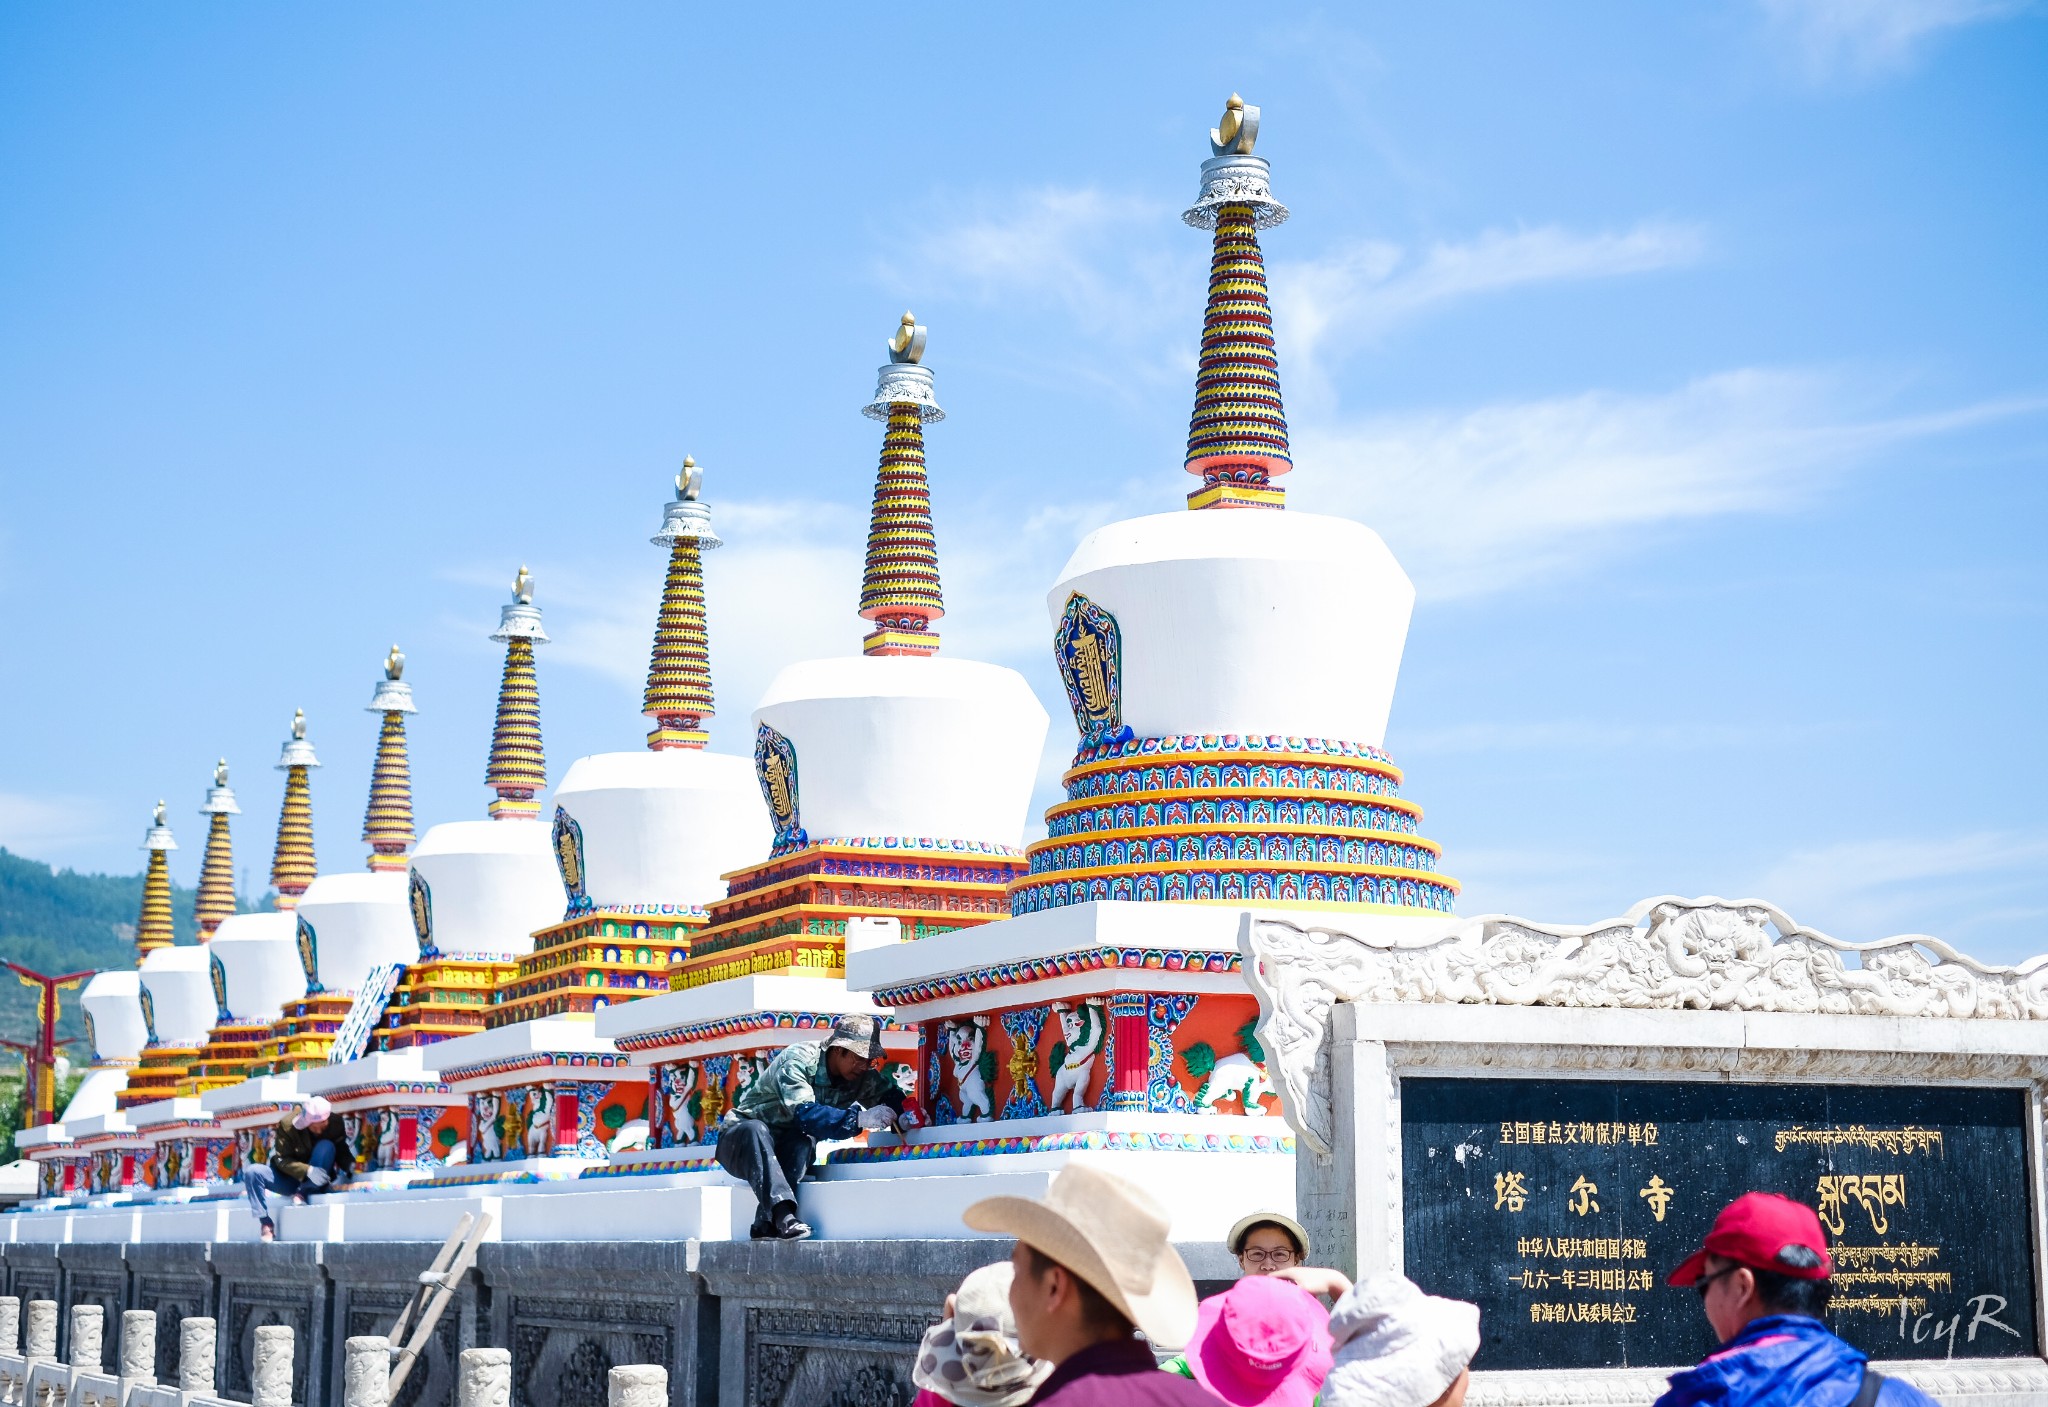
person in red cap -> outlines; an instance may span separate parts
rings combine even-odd
[[[1812,1208],[1773,1193],[1749,1192],[1723,1209],[1701,1247],[1672,1272],[1667,1283],[1697,1288],[1709,1323],[1723,1347],[1693,1368],[1674,1374],[1655,1407],[1935,1407],[1934,1400],[1910,1385],[1870,1370],[1866,1355],[1831,1333],[1821,1320],[1830,1303],[1832,1264],[1817,1214]]]

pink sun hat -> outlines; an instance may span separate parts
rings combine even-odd
[[[1290,1281],[1274,1276],[1246,1276],[1222,1294],[1210,1297],[1199,1305],[1195,1334],[1184,1355],[1195,1380],[1232,1407],[1310,1407],[1333,1364],[1327,1312],[1313,1295]]]

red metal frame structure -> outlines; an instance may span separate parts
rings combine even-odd
[[[0,1041],[0,1045],[20,1051],[24,1057],[29,1126],[38,1128],[55,1120],[55,1059],[57,1047],[72,1042],[57,1040],[55,1033],[60,1006],[59,993],[96,975],[96,971],[85,971],[59,976],[41,974],[12,961],[5,961],[5,966],[14,972],[23,985],[38,992],[38,1027],[34,1043]]]

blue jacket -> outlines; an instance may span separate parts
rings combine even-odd
[[[1827,1407],[1850,1407],[1860,1388],[1866,1355],[1835,1336],[1820,1321],[1803,1316],[1775,1315],[1754,1320],[1739,1336],[1694,1367],[1671,1375],[1669,1388],[1655,1407]],[[1879,1407],[1936,1407],[1934,1399],[1898,1379],[1887,1379],[1878,1397]]]

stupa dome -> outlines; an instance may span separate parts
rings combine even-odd
[[[88,1019],[95,1063],[116,1063],[132,1061],[138,1056],[149,1036],[140,1001],[141,983],[139,975],[131,970],[102,971],[87,982],[80,995],[80,1004]]]
[[[604,753],[576,760],[556,792],[555,847],[571,909],[697,908],[724,895],[723,875],[756,860],[768,847],[773,831],[749,758],[709,752],[707,726],[715,710],[705,593],[704,554],[722,546],[702,494],[705,470],[687,455],[652,543],[666,550],[668,561],[641,711],[653,722],[646,751]]]
[[[411,954],[516,956],[532,951],[532,932],[561,918],[563,895],[547,827],[524,820],[448,821],[430,828],[413,851],[411,866],[412,911],[406,927]]]
[[[162,947],[144,957],[139,969],[145,1016],[153,1032],[155,1044],[176,1047],[199,1046],[205,1042],[216,1017],[209,953],[204,946]]]
[[[1172,512],[1112,523],[1092,532],[1076,549],[1046,600],[1055,629],[1077,593],[1113,616],[1121,632],[1121,721],[1140,737],[1237,733],[1280,734],[1382,746],[1415,597],[1414,586],[1377,533],[1355,521],[1301,512]]]
[[[411,962],[417,955],[408,903],[407,881],[404,875],[385,872],[322,875],[314,880],[297,904],[297,942],[307,984],[302,991],[359,992],[371,969],[380,965]]]
[[[811,841],[893,838],[893,844],[915,848],[920,840],[984,844],[1013,850],[1022,845],[1031,791],[1050,719],[1021,675],[1009,668],[947,656],[866,655],[815,660],[789,665],[776,676],[753,715],[756,725],[786,739],[795,757],[795,820]]]
[[[306,979],[297,946],[297,927],[294,915],[288,912],[236,914],[223,920],[208,947],[215,970],[214,979],[218,1018],[248,1022],[277,1020],[285,1004],[305,995]]]
[[[576,760],[554,794],[558,832],[573,824],[580,850],[582,895],[598,908],[681,904],[697,906],[724,893],[721,875],[757,859],[769,846],[772,830],[749,758],[689,748],[599,754]],[[551,919],[560,915],[560,892],[556,890]]]

